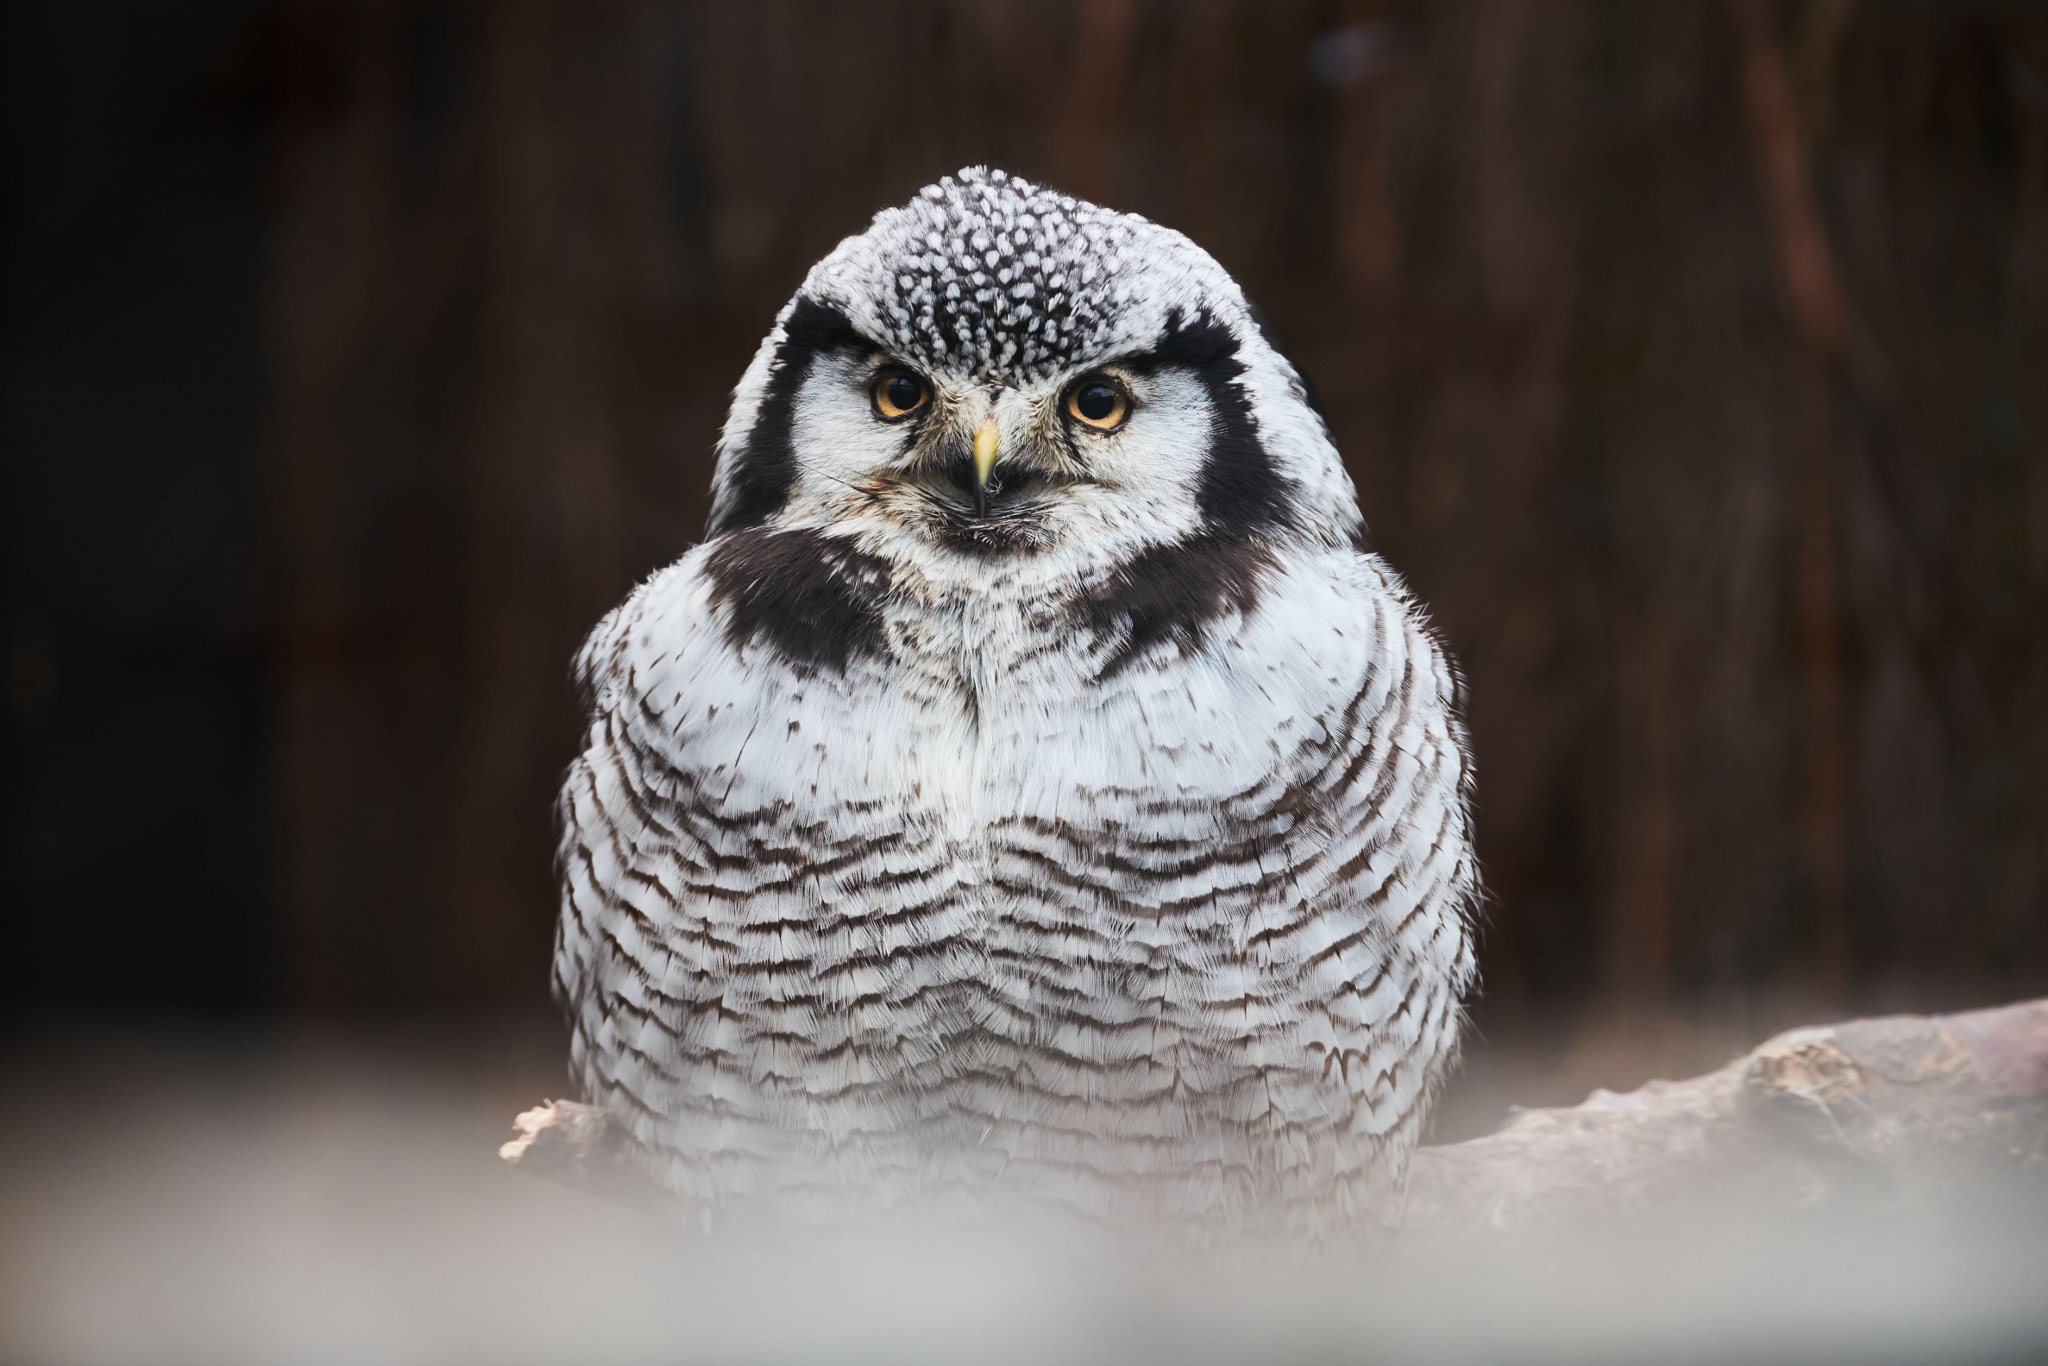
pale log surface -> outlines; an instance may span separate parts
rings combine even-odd
[[[1791,1207],[1813,1206],[1839,1194],[1868,1194],[1918,1180],[2048,1163],[2048,1000],[1948,1015],[1879,1017],[1786,1031],[1717,1071],[1684,1081],[1653,1081],[1626,1095],[1599,1091],[1576,1107],[1521,1111],[1492,1136],[1418,1152],[1411,1178],[1408,1226],[1523,1224],[1552,1217],[1652,1207],[1682,1200],[1753,1199]]]
[[[1654,1081],[1623,1095],[1598,1090],[1579,1106],[1519,1111],[1494,1135],[1418,1151],[1411,1176],[1406,1227],[1421,1230],[1490,1226],[1503,1228],[1696,1202],[1758,1201],[1780,1208],[1807,1208],[1841,1195],[1871,1195],[1925,1181],[2048,1165],[2048,999],[1948,1015],[1879,1017],[1788,1031],[1714,1072],[1682,1081]],[[625,1138],[600,1110],[557,1100],[521,1114],[500,1156],[523,1170],[610,1195],[630,1197],[640,1183]]]

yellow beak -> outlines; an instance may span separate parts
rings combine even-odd
[[[999,432],[993,413],[984,418],[973,439],[973,458],[978,487],[985,490],[999,455]]]

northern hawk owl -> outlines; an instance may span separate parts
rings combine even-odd
[[[1367,547],[1353,488],[1305,384],[1220,264],[1175,230],[973,167],[884,212],[814,266],[740,379],[720,441],[707,539],[637,588],[590,636],[577,661],[590,727],[560,796],[562,896],[553,983],[573,1029],[573,1071],[637,1142],[655,1179],[688,1202],[807,1220],[929,1197],[1013,1195],[1102,1216],[1326,1227],[1389,1210],[1458,1036],[1461,997],[1473,978],[1469,769],[1452,668],[1397,574]]]

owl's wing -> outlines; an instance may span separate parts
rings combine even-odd
[[[1295,801],[1316,815],[1312,838],[1287,840],[1298,897],[1268,903],[1264,927],[1276,959],[1298,972],[1302,996],[1317,1005],[1307,1018],[1309,1048],[1320,1056],[1320,1072],[1361,1102],[1353,1123],[1377,1135],[1416,1127],[1455,1052],[1460,1000],[1474,977],[1472,919],[1478,890],[1469,815],[1470,763],[1459,708],[1460,683],[1448,656],[1399,582],[1375,556],[1360,555],[1352,568],[1368,648],[1320,717],[1324,736],[1304,745],[1294,777]]]
[[[1460,684],[1447,654],[1397,578],[1375,555],[1348,550],[1304,554],[1268,580],[1243,625],[1217,650],[1215,676],[1234,692],[1237,723],[1271,736],[1272,763],[1260,778],[1224,786],[1225,838],[1207,853],[1208,874],[1239,930],[1250,979],[1241,988],[1226,970],[1207,988],[1226,1002],[1237,992],[1270,1000],[1270,1013],[1247,1041],[1247,1052],[1302,1091],[1275,1103],[1287,1113],[1316,1113],[1344,1105],[1343,1123],[1362,1136],[1383,1137],[1417,1126],[1455,1050],[1460,999],[1475,974],[1471,922],[1478,883],[1470,836],[1468,752],[1458,711]],[[1233,724],[1219,709],[1214,726]]]
[[[576,657],[574,676],[590,717],[585,747],[572,764],[558,796],[560,903],[553,968],[553,989],[572,1026],[572,1061],[594,1102],[625,1101],[630,1114],[664,1076],[678,1075],[676,1029],[705,1033],[704,1006],[716,999],[717,945],[693,933],[672,853],[688,822],[687,762],[655,690],[676,661],[714,648],[709,611],[689,557],[643,584],[593,630]],[[667,659],[653,647],[657,635],[674,654]]]
[[[789,531],[732,533],[704,545],[646,583],[590,635],[576,667],[591,713],[585,749],[570,768],[559,799],[561,891],[553,983],[573,1029],[572,1056],[591,1100],[609,1104],[647,1146],[694,1156],[766,1152],[805,1128],[793,1108],[859,1082],[863,1060],[893,1048],[918,1006],[870,998],[880,961],[908,937],[929,972],[954,972],[944,839],[891,795],[911,728],[930,723],[928,710],[905,705],[876,646],[872,571],[846,543]],[[888,992],[915,993],[914,975],[896,971],[884,984]],[[671,1185],[710,1178],[677,1169]]]

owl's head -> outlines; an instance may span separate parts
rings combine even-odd
[[[759,526],[827,528],[928,542],[943,552],[974,556],[1033,554],[1077,543],[1112,555],[1199,537],[1355,542],[1361,528],[1351,486],[1299,373],[1270,343],[1240,288],[1213,258],[1180,233],[988,170],[969,168],[929,186],[817,263],[742,377],[720,441],[710,534]]]

